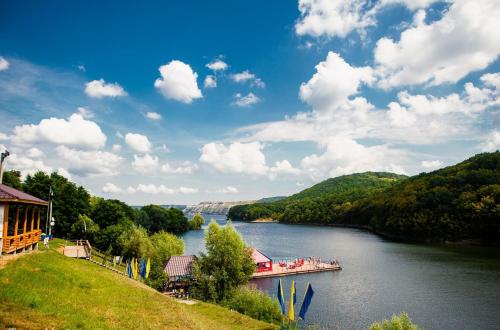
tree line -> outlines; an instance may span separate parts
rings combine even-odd
[[[332,192],[324,189],[328,180],[301,193],[277,202],[242,205],[231,208],[228,215],[231,219],[248,221],[260,218],[271,218],[286,223],[310,223],[327,225],[334,224],[360,226],[369,228],[376,232],[395,239],[421,241],[454,241],[468,239],[479,239],[485,242],[499,241],[500,234],[500,152],[482,153],[460,163],[429,173],[424,173],[408,178],[400,178],[387,185],[378,185],[356,184],[356,178],[365,177],[366,173],[357,174],[336,178],[336,183],[344,188]]]

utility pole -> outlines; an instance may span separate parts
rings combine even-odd
[[[5,150],[2,154],[1,152],[0,169],[0,184],[2,184],[3,180],[3,176],[4,168],[3,166],[5,158],[7,158],[10,154],[8,150]]]
[[[52,200],[53,192],[51,186],[49,186],[49,204],[47,210],[47,215],[46,224],[45,233],[50,234],[50,223],[52,220]]]

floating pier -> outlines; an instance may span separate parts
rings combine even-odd
[[[253,279],[283,276],[311,273],[331,271],[337,271],[342,270],[341,266],[337,263],[329,263],[317,262],[306,260],[301,264],[303,265],[298,265],[283,263],[272,264],[272,270],[258,271],[253,274]]]

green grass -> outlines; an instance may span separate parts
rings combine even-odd
[[[181,304],[140,283],[86,261],[68,258],[56,251],[63,241],[55,241],[49,250],[32,253],[10,262],[5,268],[0,270],[0,328],[10,327],[19,328],[119,329],[276,329],[273,325],[267,324],[218,306],[199,302],[194,305]]]

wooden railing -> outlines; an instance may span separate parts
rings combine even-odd
[[[40,241],[41,231],[40,229],[12,236],[7,236],[3,238],[3,244],[2,251],[6,253],[10,253],[26,247],[28,247]]]

